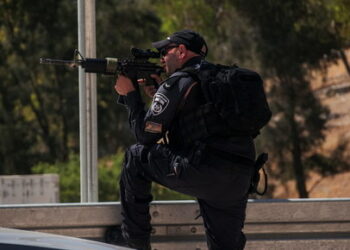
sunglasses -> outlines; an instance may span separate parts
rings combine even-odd
[[[166,56],[171,49],[179,47],[179,45],[172,45],[174,46],[169,46],[160,50],[160,56],[162,57]]]

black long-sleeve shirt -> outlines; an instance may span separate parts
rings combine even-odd
[[[152,144],[158,141],[170,127],[175,116],[180,103],[186,91],[193,82],[193,79],[188,75],[186,75],[176,72],[161,84],[153,98],[150,108],[146,111],[144,107],[145,106],[138,91],[133,91],[127,94],[127,95],[124,99],[126,105],[129,111],[129,125],[135,136],[138,143],[145,144]],[[199,61],[200,63],[200,58],[192,58],[184,66],[190,65]]]

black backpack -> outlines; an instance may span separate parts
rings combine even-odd
[[[259,74],[253,71],[235,66],[214,65],[203,61],[200,67],[194,68],[186,68],[181,71],[186,72],[191,75],[194,79],[200,82],[203,95],[206,101],[195,113],[187,115],[180,121],[180,125],[184,133],[183,137],[189,142],[208,137],[212,135],[238,135],[236,136],[246,135],[256,137],[261,129],[269,122],[272,114],[268,105],[263,85],[263,81]],[[263,167],[268,159],[268,153],[262,153],[258,157],[254,165],[254,172],[251,178],[251,184],[249,190],[250,194],[264,195],[267,190],[267,175]],[[257,190],[260,179],[260,169],[263,169],[264,183],[264,187],[262,191]]]
[[[271,117],[271,112],[266,97],[263,85],[263,81],[257,72],[235,66],[214,65],[203,61],[200,69],[186,68],[183,71],[188,73],[201,83],[202,91],[206,100],[212,107],[229,129],[231,135],[250,135],[254,137],[259,134],[259,130],[265,126],[269,121]]]

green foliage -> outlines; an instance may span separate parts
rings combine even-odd
[[[255,28],[248,23],[245,17],[238,14],[235,6],[226,0],[210,0],[212,1],[204,0],[189,1],[179,0],[152,0],[153,5],[162,20],[162,30],[165,36],[182,29],[192,29],[201,33],[208,43],[209,49],[208,59],[220,64],[237,64],[241,66],[249,67],[258,70],[260,66],[258,60],[256,60],[256,33]]]
[[[32,168],[33,173],[39,174],[50,173],[55,173],[59,175],[60,181],[60,202],[67,203],[76,202],[80,202],[80,170],[79,155],[70,155],[68,162],[61,162],[53,164],[45,163],[40,163]],[[125,154],[121,151],[116,154],[105,157],[99,160],[98,167],[99,201],[103,202],[110,201],[117,201],[120,199],[119,190],[119,182],[122,166],[124,155]],[[172,191],[158,184],[154,184],[152,188],[152,194],[155,200],[177,200],[194,199],[192,197]]]
[[[106,57],[114,57],[123,58],[130,57],[130,49],[133,47],[144,48],[150,48],[152,41],[160,39],[160,20],[154,12],[144,6],[143,1],[138,1],[126,0],[122,1],[110,0],[105,0],[96,2],[96,21],[97,57],[103,58]],[[98,137],[99,141],[99,156],[103,156],[113,154],[118,147],[125,147],[135,141],[129,130],[126,108],[117,104],[117,95],[114,89],[114,85],[115,77],[111,78],[98,76],[98,86],[97,90],[98,96],[98,123],[99,133]]]
[[[76,1],[65,0],[59,1],[50,0],[44,1],[7,0],[0,2],[0,48],[5,57],[0,62],[0,111],[3,115],[0,119],[0,130],[6,134],[0,144],[0,159],[2,163],[0,173],[30,173],[30,167],[40,162],[63,162],[67,160],[69,155],[78,152],[79,134],[78,73],[63,67],[54,67],[39,64],[39,57],[48,57],[66,59],[72,59],[74,49],[77,48],[77,7]],[[151,39],[157,39],[160,21],[154,13],[133,1],[110,1],[106,0],[96,3],[97,15],[97,54],[101,57],[129,57],[130,46],[149,47]],[[114,153],[117,148],[128,145],[134,140],[128,130],[128,123],[125,108],[116,104],[117,97],[113,88],[114,84],[114,78],[98,78],[98,99],[99,155],[102,156]]]
[[[48,173],[57,173],[60,178],[60,202],[80,202],[80,170],[79,155],[71,155],[68,162],[55,163],[57,164],[40,163],[32,168],[33,173],[39,174]],[[123,158],[122,152],[114,155],[104,158],[99,161],[98,168],[99,196],[99,201],[115,201],[119,199],[119,189],[118,182],[120,175],[121,166]]]
[[[335,41],[335,36],[330,23],[330,15],[325,6],[318,1],[305,1],[301,0],[291,1],[264,1],[257,5],[256,2],[251,0],[247,1],[238,0],[234,2],[237,6],[242,14],[247,16],[251,21],[252,25],[257,26],[260,35],[259,40],[259,53],[266,69],[271,69],[274,73],[293,74],[295,70],[301,71],[300,67],[305,63],[311,66],[319,67],[320,59],[324,54],[329,53],[333,49],[337,48],[338,44]]]
[[[79,155],[71,155],[68,162],[62,163],[51,164],[47,163],[40,163],[32,168],[33,173],[37,174],[50,173],[55,173],[59,175],[60,185],[59,183],[60,189],[60,202],[80,202],[80,178]]]
[[[5,164],[0,172],[9,173],[30,173],[30,167],[38,161],[53,161],[57,159],[65,160],[68,155],[68,142],[72,149],[76,149],[74,142],[77,135],[74,127],[77,121],[76,84],[64,84],[75,81],[69,78],[69,73],[65,70],[44,68],[39,63],[39,57],[46,53],[65,56],[67,49],[63,45],[74,43],[74,30],[68,28],[76,23],[74,17],[76,9],[71,7],[68,1],[16,1],[8,0],[0,2],[0,47],[5,56],[0,63],[0,79],[1,83],[0,92],[1,99],[0,112],[6,114],[6,118],[0,120],[0,127],[7,131],[10,138],[9,141],[2,141],[0,157]],[[63,18],[66,22],[55,22]],[[13,152],[18,152],[17,157]]]
[[[184,28],[193,29],[200,31],[206,30],[213,30],[209,28],[214,25],[213,21],[215,21],[215,9],[208,5],[205,0],[198,0],[190,1],[182,0],[168,1],[154,0],[152,2],[162,19],[162,31],[168,34]]]
[[[102,158],[99,162],[98,170],[99,196],[99,201],[118,201],[120,197],[119,194],[119,182],[122,166],[124,155],[121,151],[119,153]]]
[[[344,48],[349,47],[350,45],[350,1],[346,0],[335,0],[331,1],[324,1],[326,7],[330,13],[331,17],[331,21],[332,27],[336,35],[340,46]]]

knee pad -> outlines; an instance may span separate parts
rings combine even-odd
[[[148,147],[145,146],[140,144],[135,144],[131,146],[126,150],[126,154],[128,154],[128,158],[136,160],[138,160],[143,163],[147,163],[148,154],[149,150]]]

